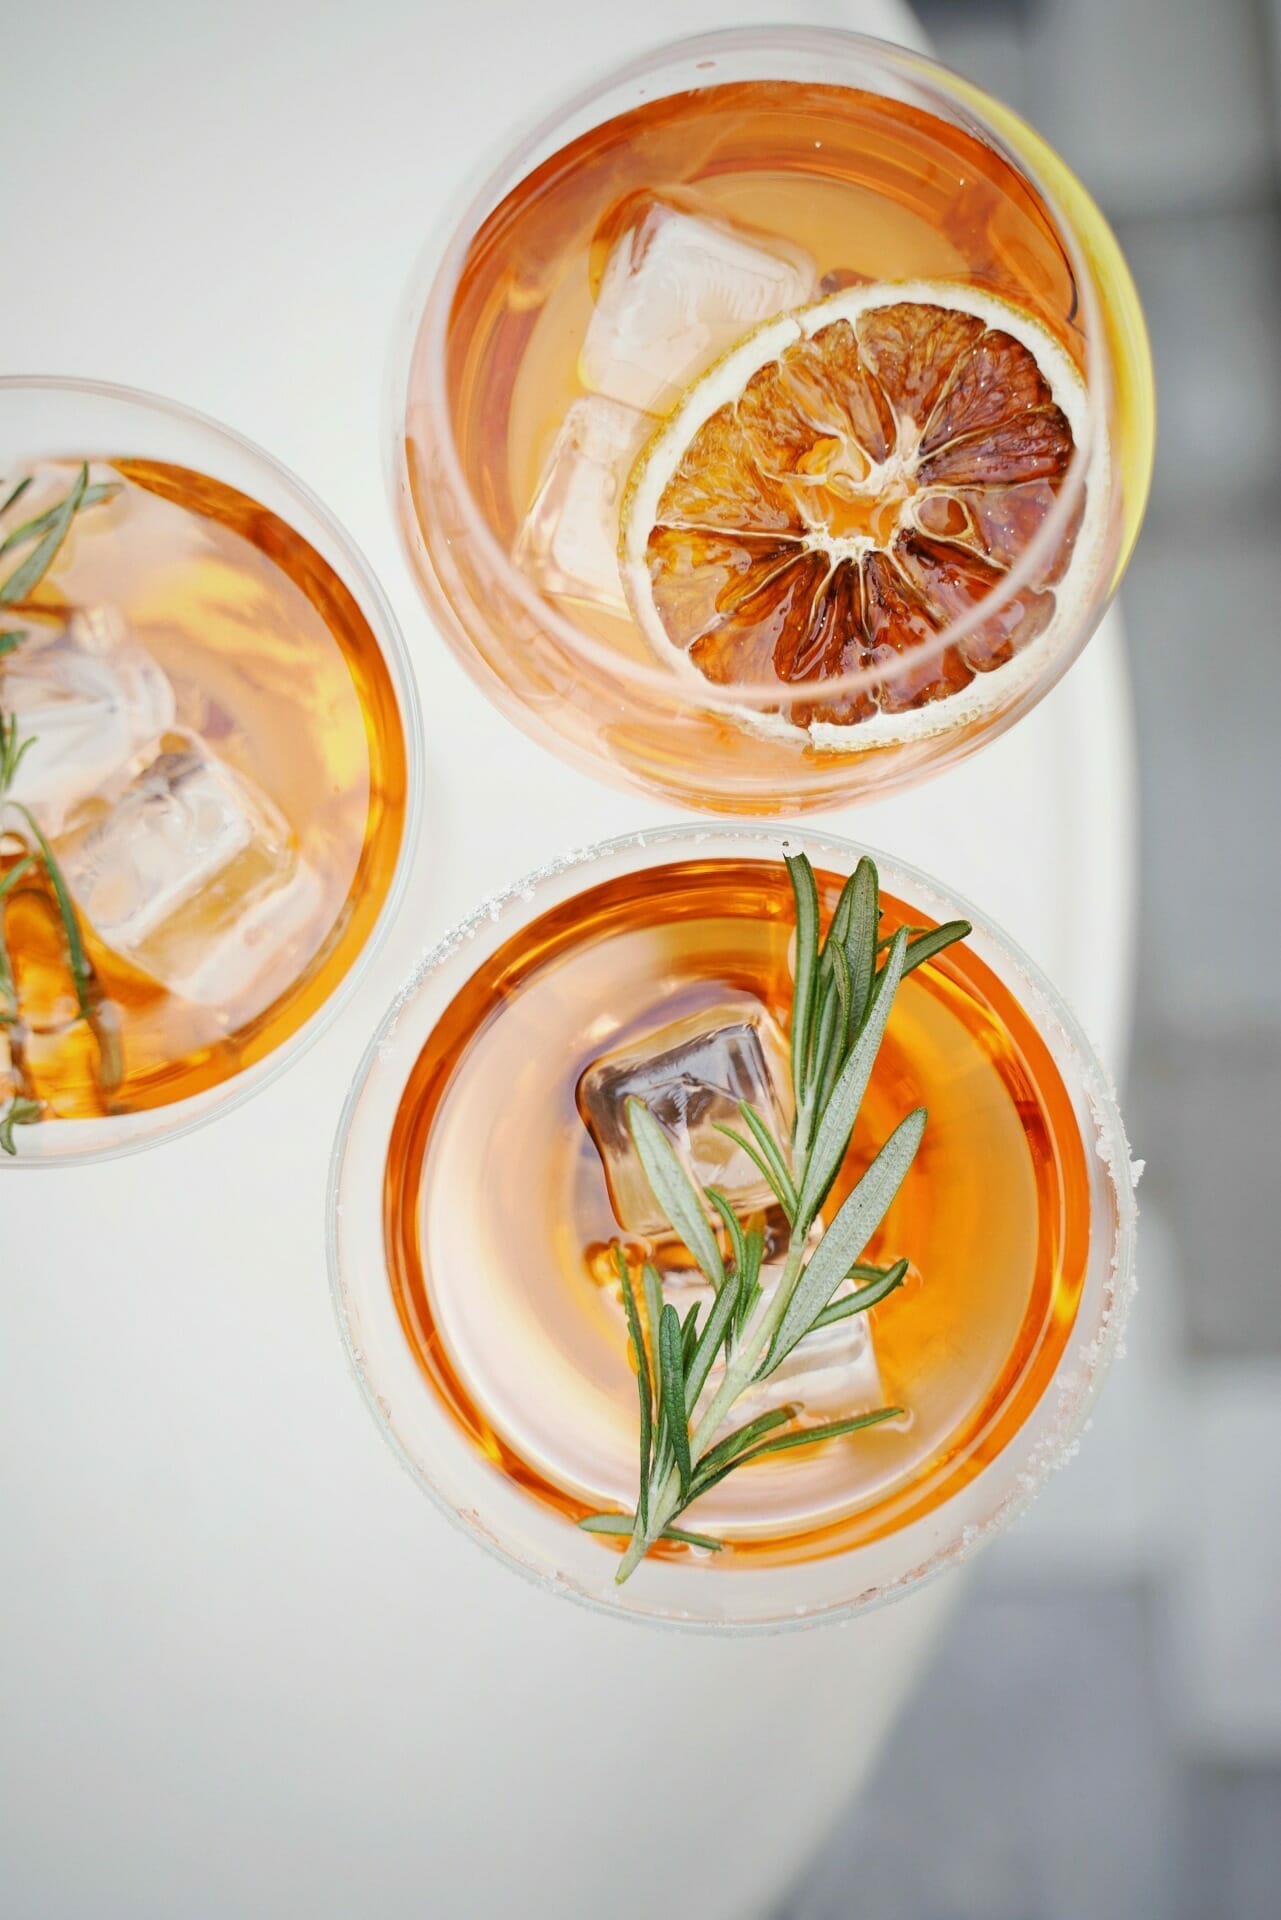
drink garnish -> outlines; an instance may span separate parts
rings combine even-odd
[[[887,939],[880,938],[879,876],[874,862],[864,855],[842,892],[823,939],[815,871],[805,854],[785,856],[796,904],[796,954],[790,1034],[794,1120],[786,1147],[754,1109],[740,1103],[742,1129],[721,1128],[756,1164],[787,1221],[789,1251],[772,1295],[760,1286],[765,1244],[760,1225],[747,1226],[720,1189],[696,1185],[658,1121],[638,1097],[627,1101],[627,1124],[656,1203],[713,1291],[714,1301],[701,1325],[697,1304],[682,1317],[664,1294],[656,1265],[644,1263],[641,1283],[645,1328],[623,1246],[613,1246],[636,1370],[639,1407],[639,1484],[635,1514],[592,1513],[578,1523],[586,1531],[628,1539],[615,1579],[622,1584],[658,1541],[718,1551],[723,1542],[675,1526],[682,1513],[731,1472],[767,1455],[836,1439],[903,1415],[892,1405],[826,1424],[802,1425],[796,1405],[783,1404],[725,1433],[733,1405],[817,1330],[878,1305],[904,1283],[910,1262],[868,1266],[860,1257],[891,1205],[919,1147],[927,1116],[919,1107],[902,1118],[828,1222],[820,1214],[844,1161],[899,984],[909,973],[970,933],[970,923],[957,920],[926,930],[903,926]],[[716,1361],[725,1360],[719,1383],[702,1404]]]
[[[72,898],[53,850],[29,807],[12,797],[11,790],[23,758],[34,743],[35,735],[20,736],[18,716],[6,714],[0,701],[0,842],[14,834],[27,844],[15,863],[0,876],[0,917],[4,900],[21,879],[42,868],[63,930],[79,1016],[90,1026],[98,1046],[100,1083],[107,1089],[119,1081],[119,1060],[114,1018],[87,955]],[[29,544],[30,550],[0,584],[0,609],[21,608],[31,597],[53,563],[78,513],[118,493],[116,483],[90,484],[88,465],[83,462],[75,481],[61,502],[11,530],[0,542],[0,556]],[[15,1092],[0,1108],[0,1151],[15,1155],[14,1128],[40,1120],[43,1103]],[[18,1025],[21,1016],[14,976],[0,918],[0,1030]],[[27,635],[25,629],[0,628],[0,658],[15,651]],[[0,507],[0,518],[22,498],[31,483],[29,477],[16,483]],[[9,817],[16,814],[22,824],[15,830],[9,824]]]
[[[1037,319],[1012,304],[959,283],[858,285],[759,327],[696,379],[638,457],[621,508],[619,558],[630,609],[658,655],[682,659],[718,686],[777,684],[791,691],[774,716],[812,730],[823,745],[860,749],[951,725],[1005,698],[1030,659],[1048,656],[1077,625],[1094,576],[1103,473],[1092,477],[1083,516],[1062,531],[1044,565],[1001,600],[1005,578],[1046,524],[1088,426],[1086,386],[1066,351]],[[990,599],[995,607],[946,646],[939,639]],[[850,674],[863,676],[851,690],[829,685]]]

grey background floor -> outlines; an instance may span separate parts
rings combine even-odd
[[[783,1920],[1213,1920],[1272,1920],[1281,1915],[1281,1292],[1272,1186],[1281,1119],[1281,909],[1277,853],[1281,782],[1276,693],[1281,675],[1281,136],[1281,0],[917,0],[940,56],[1012,102],[1056,144],[1092,188],[1118,229],[1146,305],[1157,367],[1161,436],[1151,511],[1124,590],[1139,731],[1143,820],[1141,983],[1126,1099],[1134,1150],[1145,1157],[1140,1296],[1127,1360],[1110,1383],[1080,1457],[1023,1524],[981,1558],[948,1636],[872,1783],[788,1905]]]

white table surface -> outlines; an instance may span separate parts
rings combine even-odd
[[[510,129],[608,61],[689,28],[787,14],[907,34],[897,0],[811,5],[512,0],[95,6],[68,0],[10,24],[1,96],[8,152],[32,158],[0,205],[8,290],[0,306],[0,368],[116,378],[181,398],[256,438],[308,479],[363,544],[397,606],[421,681],[427,738],[426,829],[408,904],[361,994],[307,1058],[241,1112],[189,1138],[108,1166],[0,1178],[0,1910],[18,1920],[382,1914],[648,1916],[653,1890],[618,1871],[639,1777],[668,1756],[650,1803],[673,1816],[702,1775],[704,1848],[674,1845],[685,1895],[706,1920],[744,1920],[784,1882],[869,1762],[951,1599],[949,1581],[853,1626],[767,1640],[710,1643],[598,1619],[532,1591],[450,1530],[384,1449],[348,1375],[325,1280],[323,1193],[334,1120],[365,1039],[415,955],[479,897],[563,847],[667,818],[672,810],[586,781],[540,752],[488,707],[429,628],[397,549],[382,478],[385,356],[408,268],[443,202]],[[824,822],[921,863],[984,904],[1058,980],[1115,1066],[1125,1045],[1135,893],[1133,779],[1125,676],[1115,620],[1041,709],[977,759],[911,794]],[[759,1814],[735,1808],[744,1743],[761,1731],[809,1766],[805,1787],[775,1781]]]

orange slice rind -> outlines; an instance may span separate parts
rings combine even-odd
[[[658,656],[673,661],[704,687],[780,687],[780,698],[742,709],[744,720],[767,731],[806,729],[817,745],[851,751],[952,729],[1006,704],[1063,649],[1088,619],[1099,570],[1108,494],[1105,445],[1091,447],[1083,498],[1036,574],[953,643],[937,638],[999,587],[1051,513],[1077,450],[1087,445],[1089,413],[1084,382],[1064,348],[1038,321],[1007,303],[963,284],[914,282],[853,287],[757,327],[692,383],[644,447],[630,476],[620,515],[619,566],[632,615]],[[828,684],[853,674],[857,685],[829,693]]]

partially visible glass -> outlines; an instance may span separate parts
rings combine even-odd
[[[936,63],[882,43],[819,29],[746,29],[690,40],[647,55],[568,103],[519,144],[461,210],[445,247],[427,259],[414,294],[393,403],[396,505],[403,538],[423,594],[444,636],[489,696],[534,737],[598,776],[623,779],[707,810],[793,813],[895,789],[971,752],[1024,714],[1060,677],[1096,626],[1128,562],[1147,497],[1154,438],[1151,364],[1134,285],[1105,220],[1068,169],[1018,117]],[[889,639],[826,656],[821,681],[806,648],[780,656],[774,600],[733,659],[663,645],[668,616],[648,604],[656,550],[639,529],[621,593],[601,584],[614,524],[626,556],[629,518],[647,520],[653,505],[636,476],[669,467],[654,451],[699,384],[653,398],[586,342],[622,230],[637,259],[672,230],[671,214],[694,215],[694,245],[736,247],[744,237],[716,227],[741,215],[749,236],[772,224],[786,303],[798,301],[797,258],[822,275],[807,296],[860,301],[867,281],[923,285],[996,329],[1014,308],[1034,322],[1027,339],[1060,370],[1073,441],[1049,480],[1021,481],[981,536],[1000,564],[953,579],[933,551],[929,635],[895,652],[915,613],[898,609]],[[829,554],[867,555],[866,474],[837,501]],[[754,565],[751,540],[701,563],[698,594]],[[849,615],[830,573],[814,600],[813,644]],[[920,514],[946,542],[976,509],[940,495]],[[610,504],[604,537],[580,503],[582,486]],[[723,371],[752,350],[733,344],[719,366],[735,392],[742,376]],[[674,562],[659,586],[673,599],[688,587]],[[875,474],[899,501],[893,453]]]
[[[734,1553],[652,1556],[620,1587],[614,1548],[575,1525],[586,1511],[625,1511],[635,1492],[636,1404],[611,1245],[660,1262],[669,1298],[692,1300],[679,1246],[618,1227],[619,1196],[602,1185],[594,1058],[636,1057],[638,1009],[665,1027],[663,1040],[772,1020],[750,1001],[765,977],[786,984],[791,917],[781,852],[805,850],[819,874],[827,911],[863,849],[811,832],[675,827],[617,840],[558,861],[485,902],[419,965],[374,1035],[345,1107],[331,1165],[329,1267],[341,1332],[374,1420],[413,1477],[450,1519],[506,1564],[559,1594],[628,1617],[715,1630],[767,1630],[843,1616],[891,1599],[950,1566],[1015,1516],[1070,1453],[1120,1338],[1133,1286],[1135,1208],[1129,1150],[1107,1075],[1054,987],[999,929],[924,873],[878,855],[885,911],[919,925],[968,916],[973,935],[901,988],[852,1151],[857,1162],[917,1100],[931,1106],[922,1150],[890,1217],[888,1252],[922,1260],[909,1289],[869,1315],[870,1336],[836,1357],[837,1372],[787,1386],[830,1419],[890,1397],[909,1409],[905,1432],[854,1435],[813,1470],[774,1482],[756,1465],[691,1510],[686,1525],[726,1536]]]
[[[109,1004],[97,1045],[116,1056],[100,1097],[90,1084],[98,1068],[57,1078],[82,1023],[62,981],[0,1026],[0,1120],[13,1094],[34,1093],[44,1116],[15,1128],[0,1166],[33,1167],[110,1158],[186,1132],[236,1105],[284,1071],[336,1017],[367,971],[403,896],[419,822],[421,735],[416,688],[393,611],[358,548],[306,486],[252,442],[189,409],[144,392],[75,378],[0,379],[0,471],[6,496],[20,474],[37,477],[4,518],[7,535],[50,486],[64,494],[83,462],[109,497],[84,509],[29,606],[5,607],[6,626],[26,633],[0,660],[0,707],[19,728],[83,751],[93,726],[116,727],[115,704],[146,691],[136,735],[113,745],[101,794],[86,774],[68,806],[46,741],[46,768],[30,750],[9,801],[36,764],[37,808],[69,885],[95,974],[119,981],[127,1006]],[[39,863],[0,902],[11,960],[32,925],[45,941],[44,975],[67,961]],[[32,844],[31,828],[10,804],[0,849],[0,875],[8,875]],[[188,1041],[171,1059],[157,1038],[163,1025]],[[4,574],[31,549],[29,541],[0,564]],[[182,865],[189,859],[204,877],[193,890]],[[24,1085],[19,1055],[25,1048],[33,1080]]]

